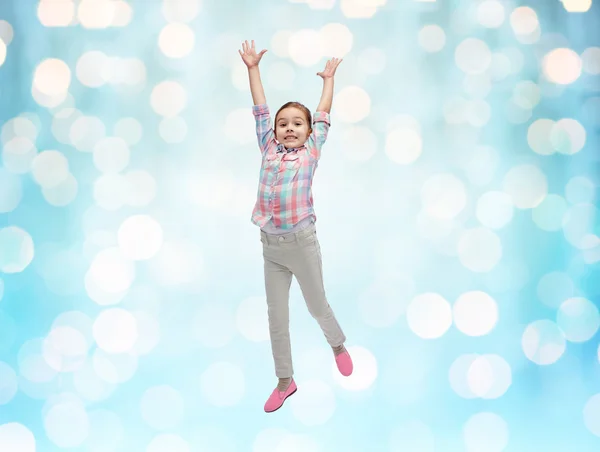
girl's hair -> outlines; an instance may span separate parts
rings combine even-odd
[[[293,102],[288,102],[283,105],[277,112],[276,116],[275,117],[275,123],[277,123],[277,118],[280,112],[285,109],[291,107],[297,108],[303,112],[307,121],[309,129],[312,129],[312,119],[310,110],[305,106],[299,102],[295,102],[291,101]]]

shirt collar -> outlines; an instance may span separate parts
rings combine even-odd
[[[298,151],[306,148],[306,145],[302,145],[301,147],[297,148],[292,148],[286,149],[284,145],[280,143],[278,145],[277,153],[285,153],[296,152]]]

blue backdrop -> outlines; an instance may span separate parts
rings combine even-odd
[[[93,452],[384,452],[592,452],[600,450],[600,374],[598,342],[600,282],[600,224],[598,220],[600,101],[600,3],[596,0],[399,0],[310,0],[249,2],[238,0],[2,0],[0,10],[0,452],[88,451]],[[347,336],[356,371],[347,379],[337,374],[332,354],[295,281],[291,290],[291,335],[298,393],[273,415],[263,413],[263,404],[276,383],[269,342],[259,229],[249,221],[256,197],[260,159],[255,134],[247,72],[238,52],[246,39],[267,50],[260,67],[270,110],[294,99],[316,109],[323,81],[316,74],[330,57],[344,58],[336,73],[331,129],[313,185],[327,296]]]

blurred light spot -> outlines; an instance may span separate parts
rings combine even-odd
[[[498,308],[494,299],[486,293],[481,291],[472,291],[461,294],[455,302],[453,306],[453,320],[457,329],[468,336],[482,336],[490,333],[495,326],[498,320]]]
[[[129,163],[130,157],[130,151],[128,145],[123,139],[116,137],[105,137],[96,143],[93,150],[93,161],[96,168],[103,173],[118,173],[125,169]]]
[[[519,106],[525,109],[532,109],[539,104],[541,94],[539,86],[535,83],[526,79],[525,81],[521,81],[516,84],[513,90],[512,100]]]
[[[273,53],[277,56],[281,58],[290,58],[290,41],[294,33],[289,30],[279,30],[274,33],[270,43]],[[240,48],[241,51],[241,45]]]
[[[133,264],[125,255],[120,248],[113,247],[99,252],[92,262],[88,271],[91,278],[101,289],[109,293],[118,293],[128,289],[131,285],[135,276],[135,268]]]
[[[452,309],[450,305],[441,295],[434,293],[426,293],[415,296],[408,306],[406,313],[407,322],[411,330],[418,336],[424,339],[434,339],[443,336],[450,327],[452,323]]]
[[[521,343],[523,351],[526,357],[533,362],[539,365],[547,365],[552,364],[558,360],[563,354],[566,348],[566,343],[564,334],[555,322],[543,319],[535,321],[529,324],[526,328],[522,336]]]
[[[465,92],[472,97],[482,99],[486,97],[491,90],[492,86],[491,80],[489,74],[486,73],[482,74],[466,74],[463,83],[463,87]]]
[[[296,76],[294,68],[286,62],[275,62],[268,67],[267,78],[268,84],[278,90],[288,90],[293,87]],[[248,85],[247,74],[245,67],[241,69],[245,71],[244,85],[246,91]]]
[[[4,20],[0,20],[0,41],[4,41],[2,42],[6,45],[4,46],[9,46],[11,43],[13,39],[14,35],[14,31],[12,26],[8,21]]]
[[[465,423],[463,430],[463,436],[467,452],[501,452],[505,450],[508,444],[509,436],[508,425],[499,415],[489,412],[481,412],[470,417]]]
[[[472,364],[481,356],[477,354],[463,354],[454,360],[449,369],[448,374],[449,383],[453,391],[459,396],[465,399],[473,399],[478,396],[473,391],[467,377]]]
[[[128,117],[128,118],[120,118],[114,126],[114,135],[122,139],[130,146],[132,146],[139,143],[142,137],[143,132],[143,128],[141,124],[138,120],[134,118]]]
[[[73,327],[67,326],[57,326],[52,329],[48,335],[43,341],[42,352],[44,358],[50,367],[59,372],[71,372],[80,369],[85,361],[90,345],[82,333]]]
[[[2,159],[5,169],[16,174],[24,174],[30,171],[34,160],[37,154],[37,149],[34,143],[29,138],[21,137],[16,137],[5,143],[3,148]]]
[[[133,10],[129,3],[125,0],[114,0],[114,10],[113,19],[110,26],[117,27],[124,27],[130,24],[133,16]]]
[[[35,181],[44,188],[53,188],[66,180],[69,175],[69,162],[63,153],[53,150],[48,151],[44,151],[36,155],[32,163],[32,174]]]
[[[226,362],[218,362],[209,365],[206,371],[200,376],[200,387],[203,397],[212,405],[218,407],[225,407],[237,405],[241,400],[245,394],[245,378],[242,370],[236,365]]]
[[[294,416],[301,424],[311,427],[322,425],[326,423],[333,417],[336,406],[334,393],[330,386],[319,380],[310,380],[302,382],[302,387],[307,389],[306,397],[300,398],[291,398],[291,409]]]
[[[93,329],[94,338],[99,348],[108,353],[114,354],[127,352],[131,350],[137,340],[138,334],[137,326],[135,318],[129,311],[118,308],[112,308],[101,311],[94,322]]]
[[[2,127],[1,140],[4,144],[17,137],[21,137],[29,139],[31,142],[35,142],[39,133],[38,126],[29,118],[21,115],[5,122]]]
[[[108,353],[99,348],[95,348],[92,358],[92,364],[93,370],[97,376],[105,382],[113,385],[129,381],[134,375],[137,369],[138,363],[137,356],[129,352],[123,353]]]
[[[0,66],[2,66],[6,60],[7,53],[7,49],[6,45],[2,39],[0,39]]]
[[[143,60],[135,58],[127,58],[111,57],[108,64],[110,65],[108,82],[115,85],[123,85],[130,86],[143,85],[146,79],[146,67]]]
[[[510,16],[510,23],[513,30],[516,35],[528,35],[536,31],[539,27],[539,21],[536,12],[532,8],[523,6],[524,7],[518,7],[514,9]]]
[[[145,170],[133,170],[124,174],[127,195],[126,200],[127,204],[134,207],[142,207],[151,203],[155,198],[157,191],[157,184],[153,176]]]
[[[12,212],[18,206],[22,199],[23,195],[23,190],[20,177],[12,174],[0,166],[0,214]]]
[[[145,311],[134,311],[133,313],[136,320],[138,331],[138,339],[130,353],[134,354],[137,356],[148,355],[153,351],[160,341],[160,325],[153,313],[149,313]]]
[[[36,67],[33,78],[33,87],[43,95],[53,98],[64,97],[68,91],[71,83],[71,72],[69,67],[63,60],[52,58],[45,59]]]
[[[541,118],[536,120],[529,126],[527,136],[527,141],[531,149],[538,154],[543,155],[550,155],[554,152],[554,148],[550,140],[550,136],[555,124],[553,120]]]
[[[400,316],[404,313],[412,295],[415,290],[415,284],[411,277],[405,273],[399,273],[389,277],[380,277],[372,282],[359,296],[358,301],[358,305],[361,315],[362,320],[368,325],[375,328],[386,328],[395,324]]]
[[[460,43],[456,48],[455,53],[455,61],[460,70],[468,74],[479,74],[485,72],[489,67],[491,63],[492,57],[491,51],[485,42],[476,38],[467,38]]]
[[[565,10],[569,12],[576,13],[586,12],[590,9],[592,4],[592,0],[561,0]]]
[[[600,437],[600,394],[595,394],[587,400],[584,406],[583,411],[583,418],[584,424],[589,431],[595,436]],[[0,435],[0,445],[1,443],[1,433]]]
[[[43,187],[42,192],[44,198],[51,206],[60,207],[66,206],[76,199],[79,185],[73,174],[69,173],[66,178],[57,185],[49,188]]]
[[[105,137],[106,133],[106,128],[103,122],[100,118],[92,116],[80,116],[71,124],[69,132],[69,137],[72,143],[79,151],[86,152],[92,152],[97,143]]]
[[[192,337],[200,343],[203,347],[210,348],[218,348],[223,347],[230,343],[234,338],[235,334],[234,315],[230,306],[222,304],[210,303],[205,303],[194,313],[192,321]]]
[[[381,49],[377,47],[369,47],[361,52],[358,58],[358,62],[361,69],[364,72],[371,75],[381,74],[384,70],[386,66],[387,60],[386,53]]]
[[[420,236],[430,240],[438,240],[447,237],[451,234],[453,227],[453,220],[442,220],[429,216],[425,211],[420,211],[417,217],[418,232]]]
[[[126,294],[126,289],[116,292],[109,292],[97,283],[90,272],[86,272],[84,279],[84,283],[86,292],[90,299],[103,306],[116,304],[120,303]],[[98,252],[110,247],[112,244],[104,243],[103,246],[99,246]]]
[[[335,114],[339,119],[340,121],[348,123],[356,123],[364,119],[369,115],[371,108],[371,100],[369,95],[365,90],[358,86],[351,85],[343,88],[339,91],[335,97],[334,106]]]
[[[79,22],[84,28],[93,29],[109,28],[114,20],[116,9],[115,2],[108,0],[80,0],[77,12]]]
[[[103,401],[109,398],[116,390],[116,385],[109,383],[100,377],[94,368],[92,362],[88,360],[83,367],[75,372],[73,376],[73,387],[77,394],[88,401],[95,402]]]
[[[164,118],[159,125],[159,134],[164,141],[171,144],[181,143],[185,140],[188,131],[188,127],[185,119],[179,116],[174,117]]]
[[[94,446],[90,447],[91,452],[97,452],[114,450],[118,448],[125,436],[125,429],[122,420],[116,413],[105,409],[98,409],[89,413],[88,417],[90,425],[90,432],[88,438],[87,443]]]
[[[103,51],[87,51],[77,61],[75,72],[78,80],[85,86],[95,88],[100,87],[109,81],[110,77],[111,63],[110,59]]]
[[[377,11],[377,7],[382,6],[386,3],[386,0],[340,0],[340,5],[342,13],[348,18],[363,18],[365,19],[373,17]]]
[[[168,22],[175,22],[188,23],[194,20],[198,15],[201,8],[201,4],[200,0],[163,0],[162,9],[162,14]]]
[[[419,45],[426,51],[432,53],[438,52],[444,48],[446,41],[446,36],[444,30],[439,26],[434,24],[432,25],[426,25],[419,30],[418,39]]]
[[[342,58],[348,54],[351,50],[353,45],[353,35],[346,25],[339,23],[329,23],[321,28],[319,32],[320,38],[325,45],[323,49],[323,56],[329,59],[333,57]]]
[[[533,208],[540,204],[546,196],[548,187],[546,176],[536,165],[524,164],[511,168],[505,175],[503,181],[503,189],[511,198],[514,206],[520,209],[524,209]]]
[[[478,199],[476,207],[476,216],[483,226],[493,229],[500,229],[507,225],[513,218],[513,205],[510,196],[503,192],[497,191],[490,191],[485,193]]]
[[[171,117],[179,115],[184,109],[187,103],[187,94],[183,86],[176,82],[172,81],[165,81],[158,84],[153,88],[150,101],[152,109],[160,116]]]
[[[98,206],[106,210],[112,211],[117,210],[123,206],[127,202],[129,197],[128,188],[128,179],[121,174],[111,173],[106,173],[95,180],[93,188],[93,197]]]
[[[589,47],[582,53],[581,57],[583,66],[583,70],[592,75],[600,75],[600,47]]]
[[[25,270],[29,265],[33,259],[34,255],[34,244],[32,238],[27,232],[20,228],[15,226],[11,226],[0,229],[0,271],[6,273],[19,273]]]
[[[291,59],[300,66],[312,66],[320,62],[324,54],[325,49],[322,35],[318,31],[310,29],[302,29],[290,35],[288,43],[288,52]]]
[[[329,10],[333,8],[336,2],[336,0],[305,0],[308,5],[311,9],[320,10]]]
[[[537,294],[541,302],[547,306],[554,309],[559,307],[564,301],[574,296],[575,292],[575,286],[573,281],[569,275],[563,272],[557,271],[553,271],[541,277],[537,285]]]
[[[470,183],[479,186],[484,186],[490,183],[493,179],[499,163],[499,156],[496,150],[489,146],[476,146],[464,164],[463,168]]]
[[[505,17],[505,10],[503,4],[497,0],[483,0],[477,7],[477,19],[481,25],[487,28],[499,28],[504,23]]]
[[[548,194],[541,203],[532,210],[532,219],[540,229],[547,231],[557,231],[561,229],[564,215],[568,207],[566,200],[559,195]]]
[[[226,118],[222,128],[223,134],[236,143],[241,145],[245,145],[256,142],[255,121],[252,112],[246,108],[240,108],[230,112]]]
[[[19,376],[28,381],[34,383],[43,383],[51,381],[57,374],[57,370],[51,367],[44,358],[42,350],[43,346],[43,339],[33,339],[25,342],[20,348],[17,355],[19,370]],[[7,325],[0,325],[4,327]]]
[[[36,452],[36,441],[32,432],[22,424],[14,422],[11,422],[0,425],[0,450],[7,452]]]
[[[422,152],[423,142],[420,133],[410,128],[399,127],[389,132],[386,138],[385,149],[385,153],[392,162],[403,165],[411,164],[419,158]],[[376,152],[374,148],[372,152]]]
[[[375,134],[369,128],[362,126],[351,126],[353,127],[344,128],[342,134],[341,141],[343,148],[343,153],[346,158],[350,160],[363,162],[371,159],[375,153],[377,148],[377,139]]]
[[[179,23],[172,23],[166,25],[161,31],[158,38],[158,45],[163,54],[170,58],[176,59],[186,57],[193,51],[195,44],[195,32],[187,25]]]
[[[557,324],[564,334],[567,341],[574,342],[586,342],[594,336],[600,326],[600,315],[597,307],[586,298],[577,297],[565,300],[560,306],[557,312]]]
[[[174,434],[162,434],[153,438],[148,445],[145,450],[145,452],[162,452],[166,451],[173,452],[191,452],[192,450],[189,445],[189,443],[179,436]]]
[[[528,122],[532,115],[532,109],[525,108],[517,104],[515,99],[511,98],[507,103],[506,114],[509,121],[514,124],[522,124]]]
[[[59,2],[48,0],[43,0],[38,3],[37,10],[37,15],[41,24],[46,27],[65,27],[70,25],[73,21],[75,17],[75,5],[73,0],[64,0]]]
[[[263,296],[245,298],[239,305],[236,312],[236,324],[237,328],[244,338],[253,342],[264,342],[269,340],[269,334],[267,310],[266,298]]]
[[[443,113],[445,120],[448,124],[459,124],[463,123],[467,120],[467,116],[469,112],[469,104],[465,98],[457,95],[453,95],[446,99],[443,106]]]
[[[17,375],[11,366],[4,362],[0,361],[0,382],[3,382],[0,386],[0,405],[6,405],[14,398],[18,391],[18,386]],[[0,447],[2,439],[0,436]]]
[[[378,375],[378,369],[377,360],[374,354],[367,348],[359,346],[346,347],[353,360],[354,368],[352,375],[346,378],[340,374],[334,361],[331,361],[330,368],[335,382],[343,389],[349,391],[364,391],[372,387]]]
[[[510,58],[503,53],[499,52],[492,53],[492,60],[489,68],[489,72],[491,76],[492,80],[497,81],[503,80],[511,74],[512,67]]]
[[[134,260],[146,260],[151,258],[157,253],[161,246],[163,241],[163,233],[161,225],[155,219],[148,215],[135,215],[127,218],[120,226],[118,232],[118,241],[120,249],[127,258]]]
[[[460,262],[467,268],[473,272],[482,273],[488,272],[496,266],[502,257],[502,245],[498,236],[493,232],[485,228],[474,228],[465,230],[461,235],[457,245],[457,251]]]
[[[512,382],[512,378],[511,369],[508,363],[499,355],[487,354],[478,356],[471,362],[466,374],[466,379],[470,389],[475,396],[485,399],[495,399],[500,397],[505,394]]]
[[[423,209],[432,217],[440,219],[451,219],[457,216],[466,207],[466,191],[463,182],[454,175],[445,173],[434,175],[428,178],[423,185],[421,192],[421,201],[423,205]]]
[[[562,225],[563,229],[563,233],[567,241],[573,246],[579,249],[589,249],[598,245],[598,237],[593,233],[596,229],[600,215],[596,206],[590,203],[582,203],[571,206],[566,212],[564,216]]]
[[[149,267],[155,280],[160,284],[166,286],[173,286],[192,283],[201,285],[205,279],[206,266],[198,247],[194,242],[178,241],[164,242],[160,250],[149,262]]]
[[[562,85],[567,85],[573,83],[580,77],[582,70],[582,61],[578,54],[572,50],[567,48],[557,48],[547,53],[544,57],[542,63],[543,72],[546,78],[551,82]]]
[[[575,176],[570,179],[565,188],[565,195],[568,202],[572,204],[585,203],[593,203],[595,197],[596,185],[589,179],[583,176]]]
[[[550,141],[554,150],[560,153],[570,155],[577,153],[584,147],[586,139],[586,132],[584,128],[576,119],[565,118],[554,123],[550,133]]]
[[[172,430],[180,424],[184,416],[184,401],[180,392],[168,385],[161,385],[152,387],[146,390],[141,398],[140,407],[142,417],[149,426],[157,430]]]
[[[65,108],[54,112],[51,129],[53,134],[60,143],[67,144],[71,144],[70,132],[71,128],[75,121],[83,116],[81,112],[73,108]]]
[[[47,411],[44,417],[44,426],[46,434],[52,443],[61,448],[74,448],[82,445],[88,437],[90,428],[88,416],[83,403],[79,401],[65,401],[54,403]]]

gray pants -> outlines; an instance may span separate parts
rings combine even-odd
[[[296,277],[309,311],[319,324],[330,346],[335,347],[344,343],[346,338],[327,300],[324,289],[321,252],[314,223],[308,227],[299,231],[281,235],[268,234],[261,230],[261,238],[263,248],[265,283],[271,344],[277,378],[293,377],[289,324],[289,291],[291,286],[292,276]]]

